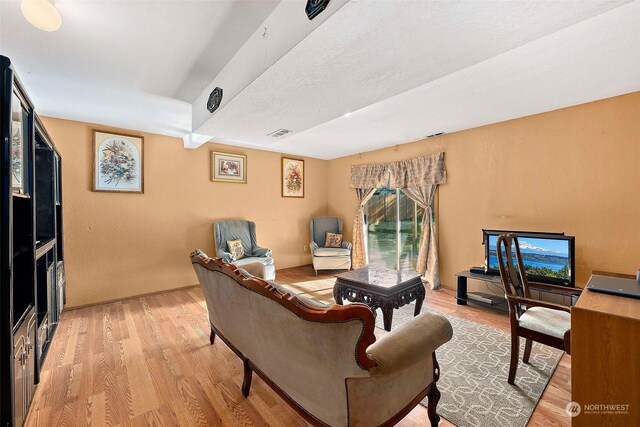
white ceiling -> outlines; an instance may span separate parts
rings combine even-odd
[[[21,15],[19,1],[0,0],[0,52],[12,60],[40,114],[50,116],[123,127],[181,137],[191,130],[191,103],[276,7],[280,0],[229,1],[114,1],[60,0],[55,2],[63,18],[63,25],[59,31],[51,33],[43,32],[31,26]]]
[[[640,2],[636,1],[486,60],[356,111],[348,118],[340,116],[270,145],[268,149],[315,157],[329,159],[422,139],[438,132],[454,132],[607,98],[640,90]]]
[[[0,52],[11,58],[41,114],[170,135],[201,142],[209,139],[230,144],[328,159],[415,140],[440,131],[451,132],[640,90],[640,3],[623,1],[376,1],[332,0],[326,11],[310,22],[303,13],[305,0],[261,1],[80,2],[60,0],[57,4],[65,21],[59,33],[43,33],[30,26],[19,13],[19,2],[0,2]],[[206,111],[206,98],[214,86],[224,87],[223,105],[212,115]],[[265,136],[278,128],[292,129],[294,133],[277,139]]]

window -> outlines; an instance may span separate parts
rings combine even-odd
[[[384,188],[379,188],[365,206],[365,224],[366,230],[368,263],[393,269],[415,271],[419,248],[423,210],[411,199],[398,189]]]

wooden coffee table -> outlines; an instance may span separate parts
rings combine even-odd
[[[368,305],[374,312],[378,308],[382,309],[385,330],[390,331],[392,322],[393,310],[405,305],[415,300],[416,304],[413,316],[419,315],[425,296],[425,290],[419,274],[393,270],[372,266],[362,268],[337,275],[333,293],[334,298],[337,304],[343,304],[344,299],[353,302],[359,302]]]

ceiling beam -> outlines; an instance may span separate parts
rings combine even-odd
[[[185,148],[196,148],[208,140],[203,140],[207,133],[202,130],[204,124],[210,120],[215,120],[215,114],[223,109],[239,93],[319,26],[342,7],[349,0],[332,0],[323,12],[310,21],[305,13],[306,0],[302,0],[282,1],[263,23],[198,97],[192,105],[192,134],[184,136]],[[207,108],[207,102],[211,93],[217,87],[223,88],[224,94],[221,103],[214,113],[210,113]],[[216,135],[208,135],[209,139],[216,138]]]

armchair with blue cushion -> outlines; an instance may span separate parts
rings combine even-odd
[[[313,267],[317,275],[318,270],[329,269],[351,269],[351,255],[352,243],[343,241],[340,248],[325,247],[326,235],[327,232],[341,234],[343,229],[343,223],[341,219],[334,217],[319,217],[311,219],[310,226],[311,241],[310,245],[313,261]]]
[[[225,220],[214,223],[213,227],[216,256],[222,258],[225,262],[234,264],[239,267],[254,262],[261,262],[264,266],[264,280],[275,280],[275,266],[271,250],[258,246],[256,238],[255,223],[251,221],[243,220]],[[227,242],[240,239],[245,256],[236,260],[229,250]]]

